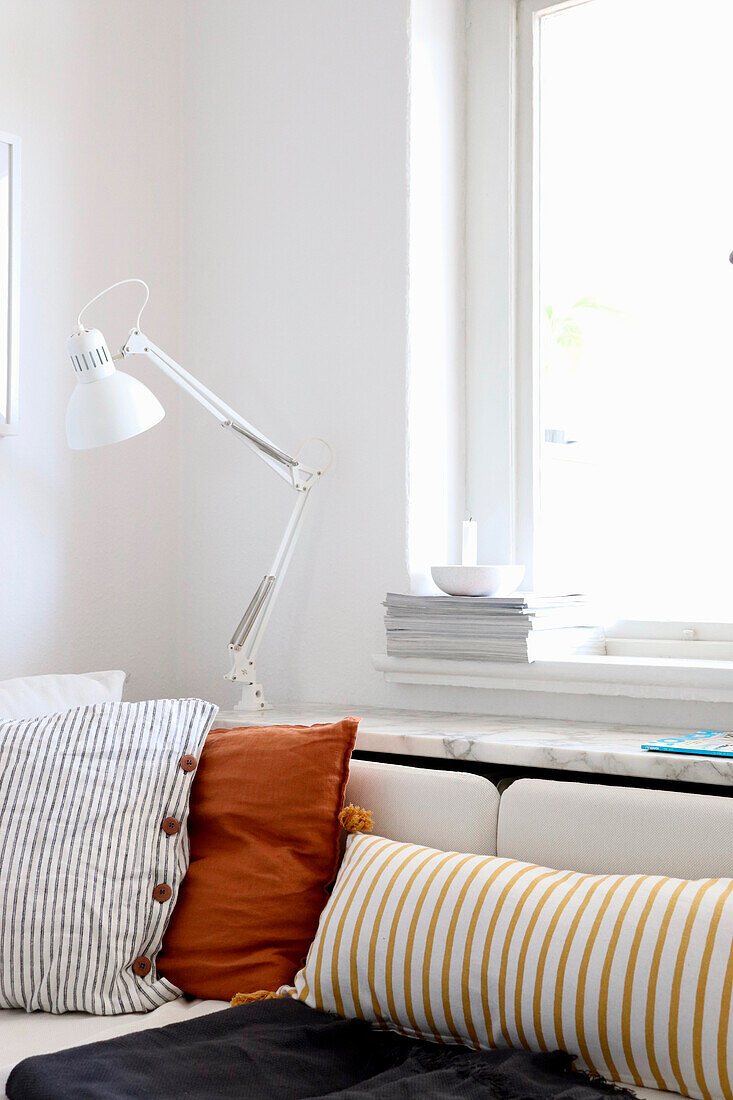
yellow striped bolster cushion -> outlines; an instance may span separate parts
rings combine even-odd
[[[733,980],[733,879],[688,881],[640,875],[598,876],[548,869],[504,858],[448,853],[368,835],[350,836],[338,877],[305,963],[288,992],[311,1006],[373,1021],[411,1036],[477,1047],[513,1046],[542,1051],[561,1049],[577,1055],[586,1068],[613,1080],[706,1098],[733,1100],[733,1028],[729,1026]]]

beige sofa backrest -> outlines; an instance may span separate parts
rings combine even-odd
[[[682,878],[733,877],[733,797],[537,779],[520,779],[511,784],[501,797],[498,822],[497,854],[551,867],[594,873],[642,873]]]
[[[467,773],[352,760],[345,800],[373,811],[375,833],[394,839],[441,849],[470,852],[495,856],[499,794],[495,786],[487,779]]]
[[[373,810],[375,832],[398,840],[443,849],[509,857],[549,867],[593,873],[645,873],[684,878],[733,877],[733,797],[544,779],[519,779],[510,784],[501,797],[490,780],[467,773],[352,760],[346,800]]]

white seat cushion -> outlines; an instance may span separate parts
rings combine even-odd
[[[198,1000],[188,1001],[181,997],[147,1014],[134,1014],[110,1018],[77,1013],[58,1015],[43,1013],[27,1013],[21,1010],[0,1010],[0,1097],[5,1097],[5,1085],[13,1066],[26,1057],[48,1053],[68,1047],[102,1040],[137,1031],[179,1022],[229,1007],[225,1001]],[[635,1088],[636,1095],[643,1100],[666,1100],[679,1094],[662,1093],[656,1090]],[[12,1061],[4,1061],[12,1052]]]
[[[4,1097],[6,1081],[14,1065],[26,1058],[151,1028],[179,1022],[229,1007],[224,1001],[190,1001],[180,998],[146,1014],[127,1014],[116,1017],[98,1016],[81,1013],[54,1014],[41,1012],[30,1013],[17,1009],[0,1009],[0,1095]]]
[[[352,759],[345,800],[372,811],[375,833],[389,838],[430,847],[463,851],[483,855],[495,855],[499,796],[498,790],[488,779],[468,773],[419,768]]]
[[[714,840],[733,835],[733,799],[729,797],[596,784],[520,778],[509,786],[501,798],[498,823],[497,854],[527,862],[593,874],[647,874],[682,878],[733,877],[733,846]]]

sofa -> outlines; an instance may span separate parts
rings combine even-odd
[[[724,796],[532,778],[503,779],[500,790],[486,778],[467,773],[352,760],[346,800],[372,809],[376,833],[396,840],[448,850],[509,857],[531,863],[594,874],[651,874],[684,878],[733,877],[733,846],[718,841],[733,834],[733,799]],[[3,1089],[12,1066],[23,1058],[190,1018],[226,1007],[225,1002],[190,1000],[182,997],[147,1014],[105,1017],[73,1013],[57,1015],[0,1009],[0,1085]],[[676,1095],[649,1089],[636,1089],[638,1096],[649,1098]]]

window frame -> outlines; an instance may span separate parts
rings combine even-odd
[[[467,0],[466,301],[466,508],[480,522],[482,558],[491,561],[527,562],[526,584],[532,586],[535,554],[534,533],[539,499],[539,316],[534,306],[539,292],[538,249],[539,223],[538,151],[540,110],[537,75],[541,46],[540,26],[544,16],[595,0]],[[628,620],[618,621],[607,630],[609,656],[733,661],[733,623],[720,621]]]
[[[540,496],[540,462],[539,367],[540,349],[539,312],[535,307],[540,292],[539,267],[539,137],[541,121],[541,107],[537,77],[541,54],[541,26],[543,17],[566,9],[585,5],[595,0],[562,0],[550,3],[545,0],[516,0],[516,125],[515,226],[516,278],[514,307],[516,316],[515,369],[516,403],[516,544],[518,556],[529,563],[528,574],[533,575],[535,562],[535,538]]]

